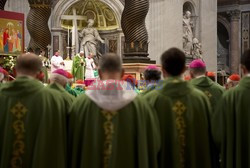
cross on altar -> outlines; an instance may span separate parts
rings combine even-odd
[[[72,54],[73,56],[76,55],[74,54],[79,52],[79,45],[78,34],[78,30],[77,26],[78,28],[77,22],[78,20],[83,21],[87,21],[87,17],[85,16],[77,15],[76,9],[74,7],[73,9],[73,15],[62,15],[61,18],[63,20],[71,20],[73,21],[72,36]]]

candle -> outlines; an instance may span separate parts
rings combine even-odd
[[[76,38],[75,40],[75,35],[76,29],[75,24],[72,29],[72,46],[75,46]]]
[[[69,25],[68,27],[68,47],[69,45],[70,38],[70,34]]]

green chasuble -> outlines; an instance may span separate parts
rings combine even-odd
[[[54,83],[49,85],[47,85],[49,86],[47,87],[52,89],[60,92],[60,94],[62,97],[64,101],[66,106],[66,110],[69,111],[70,108],[75,98],[75,97],[66,91],[60,84]]]
[[[72,87],[68,84],[66,84],[65,90],[70,94],[74,96],[75,97],[76,97],[80,94],[78,92],[71,88]]]
[[[218,108],[215,113],[212,120],[212,130],[213,136],[217,145],[221,152],[222,168],[250,168],[250,150],[249,146],[250,138],[250,110],[249,106],[250,86],[250,77],[244,77],[240,82],[238,86],[228,91],[223,95],[222,99],[218,105]]]
[[[140,93],[141,96],[145,96],[146,95],[152,91],[156,89],[157,89],[158,84],[154,83],[155,84],[150,84],[145,88],[146,89],[142,91],[144,92]]]
[[[15,81],[5,84],[0,90],[0,164],[0,168],[16,168],[14,167],[23,168],[66,168],[67,161],[66,150],[67,143],[66,140],[66,113],[64,103],[58,92],[45,88],[39,81],[26,77],[18,77]]]
[[[203,93],[196,89],[189,83],[177,78],[168,78],[162,85],[162,89],[155,90],[146,95],[145,97],[156,110],[160,123],[162,147],[160,152],[159,161],[159,168],[212,168],[212,162],[210,149],[211,143],[211,139],[209,121],[209,117],[211,109],[208,99]]]
[[[85,69],[84,67],[85,61],[84,57],[81,57],[78,53],[73,59],[72,72],[73,77],[74,75],[75,80],[84,80],[85,73]],[[82,62],[84,63],[81,63]]]
[[[44,57],[46,56],[39,55],[39,57],[41,60],[43,64],[42,69],[42,71],[44,75],[44,82],[47,83],[48,83],[48,70],[49,62],[48,58]]]
[[[127,87],[110,89],[114,86],[110,86],[103,90],[95,89],[86,91],[86,94],[80,96],[73,104],[70,114],[69,134],[70,140],[70,145],[71,167],[74,168],[157,168],[157,157],[160,147],[159,127],[157,117],[150,106],[144,102],[142,98],[137,96],[134,90],[126,90]]]
[[[223,87],[216,83],[211,80],[210,78],[206,77],[199,77],[201,78],[196,78],[191,80],[191,84],[193,84],[196,88],[200,90],[209,98],[212,108],[212,112],[213,114],[215,110],[217,105],[225,90]]]

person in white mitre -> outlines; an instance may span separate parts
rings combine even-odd
[[[51,72],[52,72],[58,69],[64,69],[65,65],[63,59],[60,55],[60,54],[59,50],[58,53],[57,51],[53,57],[52,55],[51,62]]]
[[[95,78],[94,73],[95,68],[96,70],[96,66],[93,59],[93,55],[92,52],[89,56],[88,55],[86,59],[85,57],[86,66],[85,77],[86,80],[90,79],[94,79]]]

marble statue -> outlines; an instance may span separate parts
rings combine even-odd
[[[80,36],[82,39],[80,45],[81,51],[84,51],[85,55],[85,59],[86,58],[90,55],[93,55],[94,58],[98,58],[100,55],[97,50],[97,45],[100,40],[101,43],[105,43],[104,42],[103,38],[102,40],[96,28],[93,28],[94,22],[94,20],[93,19],[89,19],[87,28],[85,28],[81,31]]]
[[[193,39],[193,44],[191,52],[191,56],[192,55],[194,59],[202,59],[202,46],[198,39],[196,38]]]
[[[193,42],[193,29],[192,31],[193,26],[194,26],[192,21],[191,18],[191,13],[190,11],[186,11],[183,17],[183,46],[184,52],[188,55],[192,54],[191,53]]]

